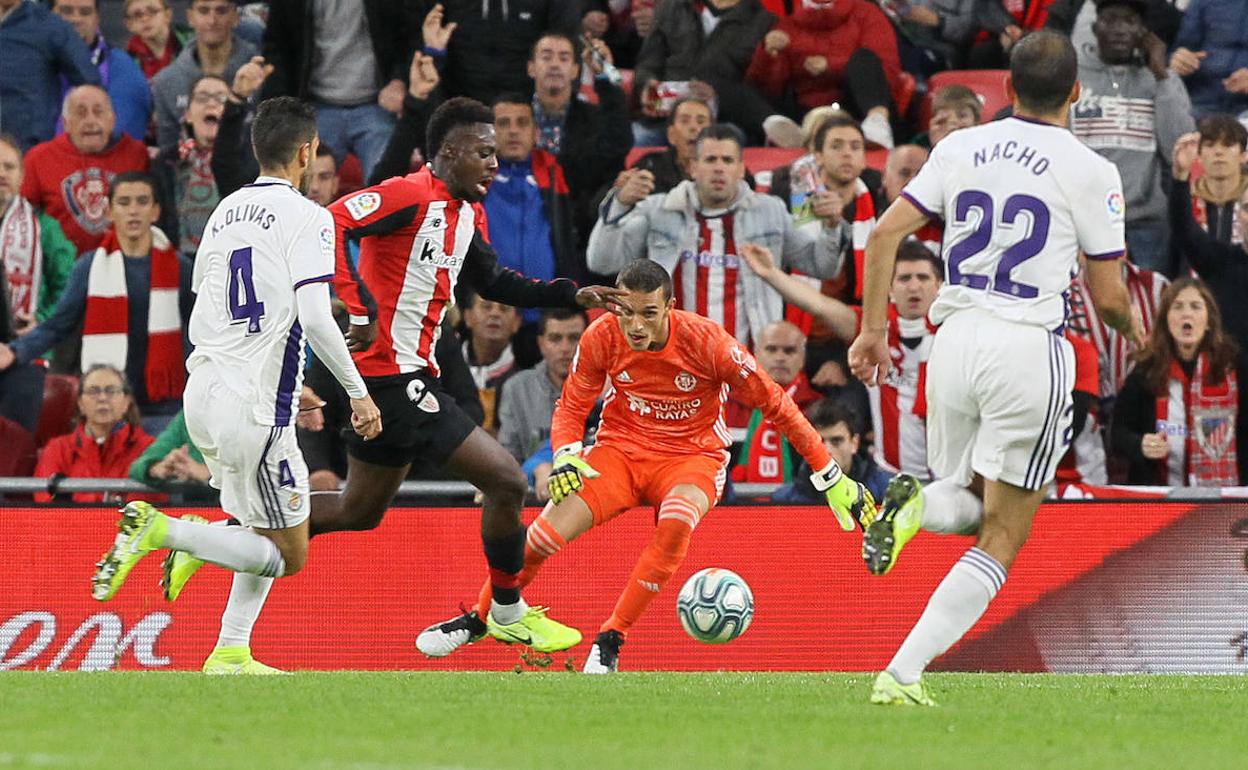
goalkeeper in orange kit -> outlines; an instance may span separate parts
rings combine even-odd
[[[722,410],[730,388],[774,422],[815,471],[811,480],[824,493],[842,529],[849,531],[874,519],[876,508],[867,488],[843,475],[817,434],[785,391],[757,366],[753,357],[719,323],[673,307],[671,278],[665,269],[651,260],[636,260],[620,273],[616,284],[628,293],[619,298],[619,315],[598,317],[583,335],[552,420],[551,442],[557,448],[549,485],[552,501],[529,528],[521,586],[532,580],[544,561],[591,527],[605,523],[629,508],[645,504],[657,508],[657,525],[611,615],[601,627],[583,669],[587,673],[615,672],[621,647],[632,625],[680,566],[697,523],[719,499],[725,479],[730,437]],[[484,636],[487,627],[475,610],[427,628],[417,640],[418,649],[439,658]],[[596,443],[586,450],[581,446],[585,420],[606,384],[607,388]],[[485,582],[477,607],[490,607],[490,582]]]

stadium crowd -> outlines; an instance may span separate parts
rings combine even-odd
[[[314,103],[321,143],[307,196],[322,206],[423,163],[428,116],[446,98],[468,95],[493,107],[499,169],[484,201],[490,239],[505,266],[537,278],[606,281],[633,259],[653,259],[673,273],[678,306],[717,320],[753,349],[761,366],[803,407],[838,463],[877,494],[897,469],[927,480],[923,380],[935,329],[925,317],[942,281],[941,222],[932,222],[901,248],[892,286],[889,338],[894,366],[887,383],[868,389],[849,374],[844,353],[859,329],[865,243],[874,223],[948,133],[1009,114],[1003,81],[1012,46],[1034,29],[1069,33],[1078,51],[1081,91],[1069,128],[1120,171],[1128,248],[1122,270],[1150,341],[1136,352],[1098,317],[1079,275],[1072,277],[1065,334],[1078,350],[1075,419],[1057,493],[1110,484],[1219,487],[1248,483],[1247,451],[1237,450],[1248,413],[1239,384],[1248,360],[1248,0],[705,0],[284,0],[246,4],[225,0],[0,0],[0,475],[48,478],[47,501],[63,477],[129,477],[184,499],[211,499],[207,470],[180,416],[193,260],[206,222],[218,201],[257,176],[247,128],[259,100],[289,94]],[[540,501],[551,466],[551,414],[588,318],[580,312],[521,310],[463,292],[436,353],[448,392],[522,464]],[[733,441],[732,481],[778,484],[777,502],[817,501],[795,452],[761,413],[730,399],[726,414]],[[322,365],[311,359],[298,424],[314,490],[337,489],[346,473],[347,398]],[[770,259],[740,253],[743,242],[768,246]],[[99,502],[102,493],[76,493],[75,502]]]

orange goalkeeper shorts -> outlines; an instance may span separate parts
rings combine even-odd
[[[683,484],[693,484],[702,490],[713,508],[721,495],[726,477],[727,452],[720,457],[700,454],[668,455],[652,453],[626,452],[617,446],[598,444],[588,450],[585,459],[600,474],[596,478],[585,479],[583,488],[577,493],[591,510],[595,526],[605,523],[628,509],[642,505],[658,507],[674,487]]]

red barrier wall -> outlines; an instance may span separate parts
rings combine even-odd
[[[1233,504],[1097,503],[1045,505],[1005,587],[968,639],[938,663],[946,667],[1024,670],[1246,670],[1233,639],[1245,629],[1243,547],[1232,531],[1248,510]],[[620,662],[628,670],[876,670],[885,665],[949,567],[972,542],[969,538],[920,534],[887,578],[871,578],[860,563],[858,534],[841,533],[824,508],[719,508],[699,526],[684,566],[630,636]],[[475,509],[393,509],[377,532],[332,534],[313,541],[309,565],[299,576],[278,581],[252,640],[256,657],[279,667],[297,669],[506,669],[518,662],[517,650],[485,640],[439,662],[418,655],[413,639],[425,625],[453,616],[461,602],[471,603],[485,573]],[[115,511],[103,509],[0,509],[0,668],[197,668],[213,645],[231,576],[210,565],[201,570],[175,605],[164,602],[158,587],[160,557],[151,556],[137,567],[115,601],[97,604],[88,593],[94,563],[112,540]],[[653,526],[652,512],[636,510],[589,534],[552,559],[525,597],[585,632],[586,641],[555,661],[581,663],[599,623],[606,618]],[[710,565],[738,571],[753,588],[757,614],[747,634],[727,646],[702,645],[685,636],[675,616],[675,596],[687,575]],[[1158,647],[1140,636],[1159,633],[1170,641]]]

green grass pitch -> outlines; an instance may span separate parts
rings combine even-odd
[[[765,768],[1000,769],[1121,770],[1248,767],[1248,680],[1242,677],[996,675],[928,675],[941,706],[933,709],[875,707],[866,704],[871,678],[853,674],[623,674],[607,677],[530,671],[515,673],[306,673],[280,678],[218,678],[172,673],[0,673],[0,768],[305,768],[478,770]]]

